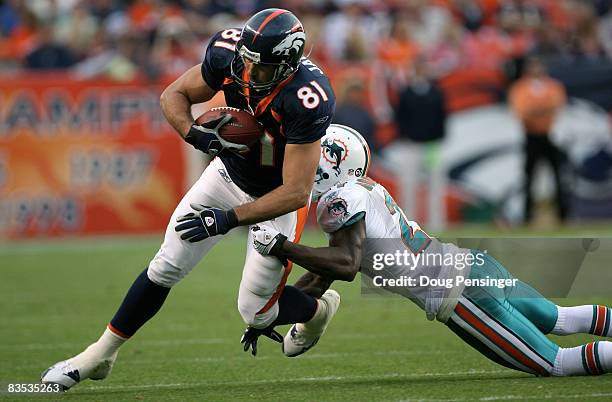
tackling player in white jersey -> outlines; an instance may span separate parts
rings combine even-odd
[[[317,211],[318,222],[329,238],[329,247],[313,248],[294,243],[272,228],[260,225],[253,228],[253,246],[260,253],[290,260],[311,272],[298,281],[303,290],[315,295],[324,292],[333,280],[352,281],[359,271],[371,278],[377,276],[386,289],[408,297],[424,310],[430,320],[437,319],[485,356],[506,367],[541,376],[596,375],[612,371],[612,342],[598,341],[572,348],[562,348],[547,338],[544,334],[588,333],[608,337],[612,336],[610,307],[598,305],[567,307],[557,306],[528,285],[515,278],[494,258],[477,250],[460,248],[453,244],[441,242],[427,235],[416,222],[408,220],[384,187],[366,177],[370,156],[366,142],[354,129],[332,124],[322,139],[322,152],[313,195],[319,200]],[[311,331],[306,324],[294,324],[284,338],[283,351],[288,356],[297,356],[316,344],[323,331]],[[400,261],[405,253],[412,257],[407,264]],[[381,265],[380,255],[392,256]],[[443,286],[449,280],[456,280],[454,286]],[[464,286],[468,280],[481,286]],[[421,282],[416,278],[427,277],[429,281]],[[428,258],[441,254],[445,258]],[[496,286],[504,282],[508,287]]]

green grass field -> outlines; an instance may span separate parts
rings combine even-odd
[[[427,321],[423,313],[407,300],[392,298],[367,298],[360,296],[359,283],[338,283],[334,286],[343,295],[342,305],[326,335],[314,349],[299,358],[290,359],[282,356],[279,345],[265,339],[261,339],[258,358],[243,352],[239,342],[244,326],[235,306],[244,253],[244,235],[237,233],[219,244],[207,258],[182,282],[174,288],[160,313],[123,347],[111,376],[102,382],[85,381],[64,395],[7,395],[6,384],[37,382],[42,371],[53,363],[77,353],[99,336],[134,278],[147,264],[159,246],[159,238],[77,240],[73,241],[15,244],[0,247],[0,292],[2,296],[0,336],[0,397],[19,401],[46,399],[72,401],[176,400],[181,401],[300,401],[517,400],[612,400],[612,375],[587,378],[537,378],[495,365],[465,344],[441,324]],[[554,339],[564,346],[576,345],[591,338],[584,335]],[[324,243],[322,236],[309,232],[303,243],[315,245]],[[292,280],[304,271],[295,267]],[[597,302],[612,304],[612,292],[609,299]]]

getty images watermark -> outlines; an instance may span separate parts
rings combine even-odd
[[[485,265],[486,261],[487,250],[475,250],[471,252],[424,252],[414,253],[406,249],[385,253],[375,253],[372,257],[372,268],[371,283],[376,287],[384,288],[399,287],[439,287],[449,289],[458,286],[464,286],[469,287],[474,286],[503,288],[516,286],[517,278],[493,278],[488,275],[480,278],[470,278],[463,274],[466,268],[481,267]],[[387,275],[391,269],[395,275]],[[458,271],[454,275],[452,270]]]
[[[506,293],[518,298],[544,297],[557,298],[609,297],[612,272],[610,265],[612,258],[612,237],[602,238],[571,238],[567,237],[539,238],[512,237],[508,238],[475,238],[433,239],[427,242],[411,243],[398,239],[366,239],[365,254],[361,267],[361,294],[371,296],[426,294],[453,294],[453,289],[462,290],[466,288],[483,288],[482,296]]]

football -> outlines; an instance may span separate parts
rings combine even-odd
[[[246,111],[230,107],[219,107],[211,109],[196,119],[196,123],[201,125],[224,116],[225,114],[229,114],[233,117],[229,122],[221,127],[219,131],[219,135],[226,140],[234,143],[246,145],[250,147],[257,143],[264,134],[264,129],[262,124],[257,121],[253,115]]]

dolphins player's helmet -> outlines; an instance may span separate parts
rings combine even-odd
[[[312,200],[317,201],[326,192],[335,185],[346,182],[352,179],[366,176],[369,167],[370,159],[370,151],[367,143],[360,133],[354,129],[347,126],[336,124],[331,124],[327,130],[325,135],[321,138],[321,157],[315,178],[315,182],[312,195]]]
[[[269,92],[279,83],[287,78],[297,70],[304,52],[306,37],[302,24],[296,16],[288,10],[280,9],[266,9],[255,14],[247,21],[241,32],[240,38],[236,44],[236,54],[231,65],[231,72],[233,80],[243,87],[259,91]],[[252,72],[258,70],[259,74]]]

